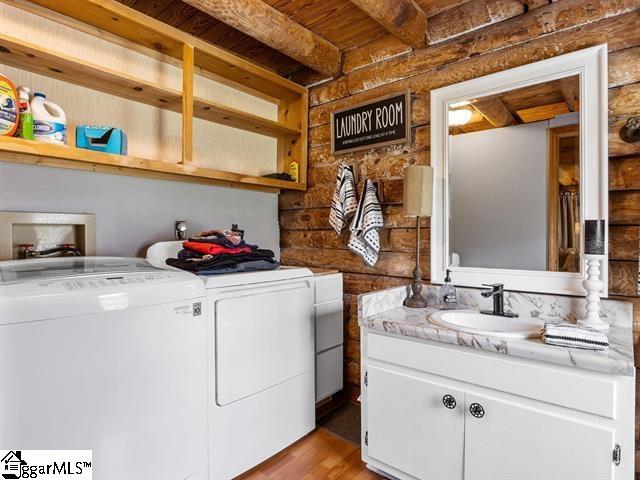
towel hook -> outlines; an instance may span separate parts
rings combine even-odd
[[[375,185],[376,189],[378,200],[379,203],[383,203],[384,199],[383,184],[383,180],[381,179],[377,179],[375,180],[371,180],[371,182]]]
[[[353,174],[354,180],[355,185],[359,182],[359,178],[357,164],[356,162],[352,161],[351,162],[343,160],[342,162],[341,160],[341,165],[342,165],[350,167]]]

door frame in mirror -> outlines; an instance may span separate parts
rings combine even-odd
[[[582,228],[586,219],[604,219],[607,225],[605,242],[607,246],[601,267],[601,276],[604,286],[601,296],[608,296],[608,86],[607,45],[604,44],[466,81],[431,91],[431,164],[434,169],[433,215],[431,219],[431,283],[442,284],[448,267],[452,272],[456,286],[480,287],[485,283],[502,283],[510,290],[583,296],[585,292],[581,284],[585,276],[584,247],[584,228],[580,229],[581,268],[579,273],[463,267],[449,267],[449,213],[448,152],[449,145],[448,110],[450,105],[473,98],[486,96],[575,75],[580,75],[580,218]]]

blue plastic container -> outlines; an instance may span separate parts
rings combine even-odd
[[[126,135],[121,129],[105,126],[98,126],[82,125],[76,127],[76,147],[108,153],[127,155],[128,148]]]

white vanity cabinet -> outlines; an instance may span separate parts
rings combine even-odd
[[[365,439],[370,457],[395,467],[417,478],[430,478],[437,479],[462,478],[464,438],[464,416],[461,408],[448,409],[443,406],[442,399],[445,394],[458,399],[464,398],[464,392],[436,380],[429,380],[390,369],[370,365],[367,370],[367,433]],[[428,454],[429,461],[424,461]]]
[[[401,479],[442,480],[483,480],[501,478],[512,480],[578,480],[633,479],[634,452],[634,377],[610,375],[478,351],[465,347],[441,344],[369,331],[365,328],[362,332],[363,459],[370,466]]]

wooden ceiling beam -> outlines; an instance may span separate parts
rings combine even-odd
[[[570,112],[575,112],[579,111],[579,93],[580,89],[579,78],[576,74],[575,76],[564,78],[559,80],[559,84],[560,90]]]
[[[338,77],[341,71],[341,53],[338,47],[299,24],[261,0],[183,0],[189,5],[211,16],[296,60],[302,64],[331,77]]]
[[[515,124],[517,123],[516,119],[502,101],[497,97],[483,99],[472,102],[472,106],[488,120],[494,127],[499,128]]]
[[[357,6],[380,24],[384,28],[389,32],[407,44],[415,48],[420,48],[426,46],[427,20],[427,15],[414,0],[351,0],[351,2]]]
[[[430,44],[439,43],[464,34],[522,15],[528,8],[519,0],[471,0],[455,8],[448,10],[429,19],[428,40]]]
[[[515,111],[516,113],[524,123],[531,123],[540,121],[549,120],[563,114],[569,113],[567,105],[564,101],[557,103],[524,109]]]

